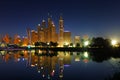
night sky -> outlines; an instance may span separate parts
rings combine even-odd
[[[48,14],[49,12],[55,24],[58,29],[58,20],[61,13],[64,19],[64,24],[65,30],[70,31],[72,32],[72,36],[79,35],[82,37],[82,36],[87,34],[88,35],[91,37],[102,36],[100,37],[115,38],[119,38],[120,40],[120,0],[25,0],[1,0],[0,3],[0,34],[5,34],[7,33],[11,35],[12,37],[14,34],[18,34],[22,36],[26,36],[26,28],[29,27],[36,30],[37,26],[36,28],[37,24],[38,24],[42,22],[42,19],[45,19],[47,22]]]

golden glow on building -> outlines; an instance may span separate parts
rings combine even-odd
[[[63,45],[64,40],[63,35],[64,37],[64,21],[62,17],[63,16],[60,16],[59,23],[59,46],[62,47]]]
[[[63,36],[64,40],[64,44],[70,44],[71,42],[71,32],[67,31],[65,32],[64,33],[64,38]]]
[[[27,37],[23,37],[22,44],[22,46],[27,46],[29,42],[28,38]]]
[[[80,45],[80,36],[75,36],[74,39],[74,44],[75,44],[79,43]]]
[[[21,41],[21,40],[20,36],[16,34],[14,37],[14,44],[15,44],[19,45]]]
[[[46,27],[46,21],[44,20],[42,20],[41,24],[38,24],[37,26],[37,30],[32,30],[29,28],[26,29],[27,33],[27,37],[22,38],[18,37],[17,33],[16,36],[15,34],[13,41],[12,39],[10,40],[10,38],[8,34],[7,34],[2,38],[4,42],[9,44],[10,43],[11,43],[17,44],[21,46],[25,46],[29,45],[31,46],[35,45],[36,42],[41,42],[46,43],[50,42],[49,43],[51,42],[56,43],[57,41],[58,45],[58,46],[63,47],[64,43],[68,43],[68,45],[71,41],[71,32],[64,32],[64,21],[62,17],[63,16],[60,16],[59,21],[59,26],[58,24],[59,28],[58,32],[57,34],[56,26],[53,21],[51,17],[49,15],[47,25]],[[12,42],[11,41],[12,40]]]
[[[39,40],[38,39],[37,31],[33,30],[31,32],[31,41],[32,45]]]
[[[46,27],[46,23],[44,19],[41,24],[42,25],[39,24],[37,28],[38,34],[38,41],[41,42],[58,42],[60,47],[61,44],[63,47],[64,39],[64,33],[63,20],[62,16],[60,16],[59,23],[59,35],[56,31],[56,27],[54,23],[51,18],[52,17],[48,17],[48,27]],[[34,43],[33,39],[32,38],[32,43]],[[33,32],[31,36],[34,34]]]

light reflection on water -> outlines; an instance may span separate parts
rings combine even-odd
[[[32,80],[36,79],[36,80],[40,79],[44,80],[48,79],[57,80],[70,80],[74,79],[83,80],[103,80],[112,75],[116,72],[118,72],[120,68],[120,58],[107,57],[103,56],[99,56],[99,57],[91,53],[86,51],[82,52],[64,52],[60,51],[56,52],[50,51],[33,50],[29,51],[0,51],[0,75],[4,75],[5,76],[0,76],[0,80],[4,80],[9,79],[14,80],[18,79],[23,80],[27,79]]]

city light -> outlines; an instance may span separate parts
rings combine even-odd
[[[31,45],[26,46],[28,47],[29,50],[31,47]]]
[[[89,41],[85,41],[84,44],[84,46],[88,46],[89,45]]]
[[[112,40],[111,43],[114,47],[117,43],[117,41],[116,40]]]
[[[63,44],[67,45],[70,43],[66,42]]]
[[[69,47],[69,43],[67,42],[65,42],[64,45],[64,47]]]
[[[48,47],[50,44],[51,43],[47,43]]]
[[[35,67],[35,65],[31,64],[31,67]]]

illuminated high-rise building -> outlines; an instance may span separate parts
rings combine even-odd
[[[60,16],[59,23],[59,46],[63,46],[63,41],[64,29],[64,21],[62,17],[63,16]]]
[[[85,41],[89,39],[89,36],[88,35],[84,35],[83,37],[83,41],[84,39]]]
[[[74,39],[74,44],[75,44],[79,43],[80,45],[80,36],[75,36]]]
[[[41,33],[40,35],[41,28],[39,23],[37,27],[38,37],[38,42],[42,41],[41,40]]]
[[[64,37],[64,44],[68,44],[67,45],[71,43],[71,32],[67,31],[65,31],[64,34],[63,39]]]
[[[57,32],[55,35],[55,42],[58,42],[59,38],[59,34]]]
[[[46,27],[46,23],[45,20],[42,20],[41,27],[43,29],[47,28]]]
[[[55,39],[56,35],[56,28],[53,22],[52,21],[51,33],[51,41],[53,42],[57,41],[55,40],[56,38]]]
[[[29,42],[28,37],[23,37],[22,44],[23,46],[27,46]]]
[[[19,45],[21,41],[21,40],[20,36],[16,34],[14,37],[14,44],[15,44]]]
[[[8,34],[7,34],[3,37],[3,41],[8,44],[10,43],[10,38]]]
[[[31,32],[30,28],[27,28],[27,34],[28,40],[28,44],[31,44]]]
[[[52,32],[51,34],[52,30],[51,27],[52,29],[52,21],[51,17],[48,17],[48,23],[47,36],[47,42],[50,42],[52,38]]]
[[[52,19],[49,15],[48,20],[48,24],[46,28],[46,24],[45,20],[42,20],[41,26],[39,23],[37,27],[37,32],[34,30],[33,29],[30,33],[29,30],[30,29],[27,29],[28,35],[28,40],[30,40],[32,45],[36,42],[46,42],[44,43],[49,42],[58,42],[59,46],[61,46],[62,47],[65,41],[69,42],[70,44],[71,40],[70,38],[71,36],[71,32],[69,36],[68,34],[68,36],[70,40],[68,40],[66,39],[67,35],[66,34],[68,33],[65,32],[64,31],[64,27],[63,20],[62,16],[60,16],[59,23],[59,33],[56,32],[56,27],[53,21],[52,20]],[[65,33],[65,40],[64,37],[64,33]]]
[[[56,28],[51,18],[52,17],[48,17],[48,26],[45,31],[46,40],[48,40],[45,42],[52,42],[50,41],[55,42],[57,41],[56,38],[57,40],[56,36],[57,32],[56,34]]]
[[[42,20],[41,27],[41,40],[42,42],[46,42],[46,38],[47,40],[46,35],[46,31],[45,33],[46,28],[46,24],[45,20]]]
[[[45,28],[44,24],[45,26],[45,21],[43,20],[41,27],[39,23],[37,29],[38,31],[38,42],[45,42]]]
[[[37,31],[33,30],[31,32],[31,41],[32,45],[36,43],[35,42],[39,41],[38,40],[38,35]]]
[[[49,42],[49,38],[48,40],[49,36],[48,30],[49,31],[47,27],[45,30],[45,36],[46,34],[45,38],[46,40],[44,41]]]

